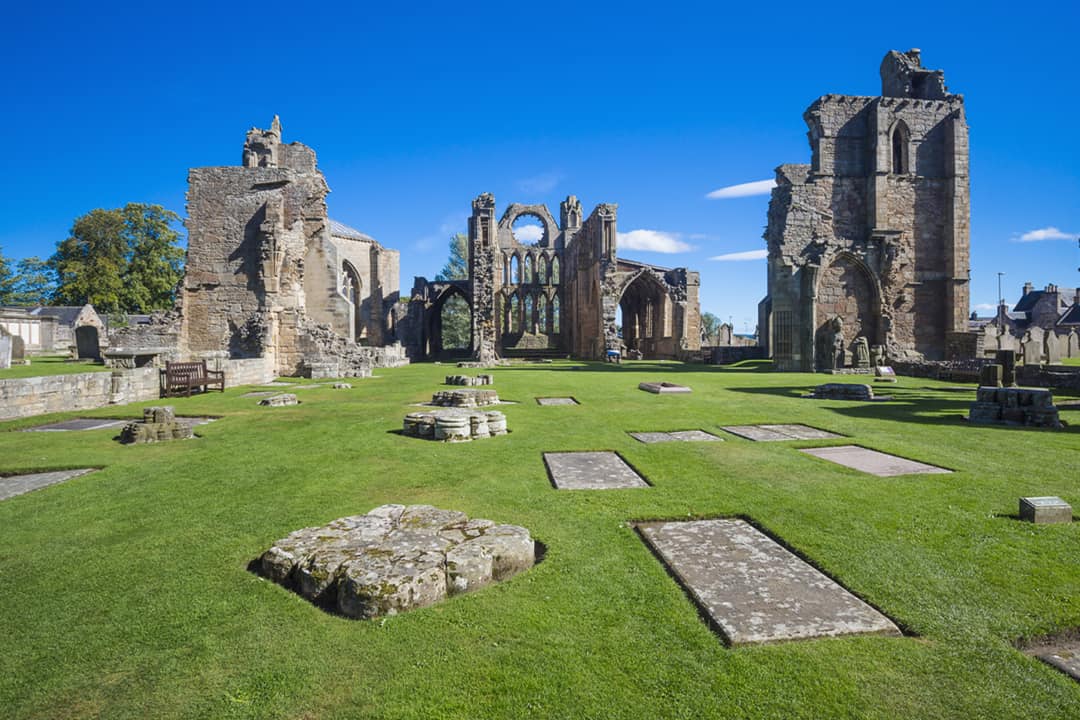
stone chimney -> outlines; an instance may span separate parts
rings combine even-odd
[[[1033,284],[1029,281],[1024,284],[1022,296],[1025,296],[1032,292],[1034,288]]]

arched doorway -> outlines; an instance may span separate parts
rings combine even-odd
[[[75,328],[75,335],[77,354],[78,358],[100,360],[101,358],[98,329],[94,326],[90,325],[85,325]]]
[[[672,305],[666,287],[649,272],[640,272],[624,288],[619,301],[616,320],[621,329],[622,343],[626,348],[628,357],[639,355],[645,359],[654,359],[672,355],[668,347],[672,332]]]
[[[839,331],[843,337],[843,348],[849,352],[856,337],[864,336],[870,345],[881,344],[879,332],[879,303],[877,290],[870,274],[857,259],[847,254],[840,254],[819,273],[815,303],[815,364],[818,369],[829,367],[835,341],[834,318],[840,318]]]
[[[456,286],[449,286],[431,307],[429,318],[428,339],[428,355],[434,359],[470,356],[472,351],[472,329],[471,306],[464,292]]]

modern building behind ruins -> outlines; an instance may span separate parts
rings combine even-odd
[[[278,375],[344,376],[368,373],[373,366],[407,362],[400,346],[388,347],[387,319],[398,296],[398,252],[381,247],[373,238],[329,219],[325,199],[329,191],[312,149],[300,143],[283,144],[277,116],[268,130],[254,129],[248,132],[240,166],[195,168],[190,171],[187,204],[188,247],[185,274],[179,288],[175,311],[165,318],[116,335],[110,352],[157,351],[166,358],[211,359],[242,377],[236,381]]]
[[[861,335],[893,359],[940,359],[974,352],[974,336],[967,332],[969,293],[969,218],[968,133],[962,96],[947,92],[942,71],[923,69],[918,49],[902,53],[891,50],[881,63],[882,94],[878,97],[824,95],[804,112],[812,154],[810,165],[783,165],[777,168],[765,235],[768,248],[768,295],[760,305],[761,325],[777,370],[808,371],[834,367],[837,356],[849,355],[854,340]]]
[[[578,198],[569,195],[561,204],[558,223],[545,205],[510,204],[497,221],[494,195],[483,193],[473,201],[468,236],[469,276],[466,280],[434,281],[416,277],[407,318],[397,326],[400,337],[414,359],[439,357],[443,350],[441,326],[443,305],[452,297],[462,297],[471,309],[471,355],[480,362],[490,362],[499,357],[553,354],[589,359],[603,359],[607,350],[623,346],[645,358],[683,358],[700,349],[699,273],[682,268],[665,269],[616,257],[616,204],[600,204],[585,218]],[[514,236],[513,223],[523,217],[535,218],[542,227],[542,236],[534,242],[525,242]],[[622,309],[622,338],[617,331],[617,309]]]

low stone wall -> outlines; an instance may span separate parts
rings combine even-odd
[[[1080,390],[1080,367],[1053,365],[1038,366],[1034,365],[1022,365],[1016,367],[1017,383],[1023,386]]]
[[[225,387],[229,388],[244,385],[261,385],[272,381],[276,379],[274,364],[267,358],[236,359],[218,358],[206,359],[208,369],[225,371]]]
[[[979,382],[982,368],[995,362],[992,358],[961,361],[895,361],[891,364],[897,374],[912,377],[919,377],[958,382]],[[1021,386],[1080,390],[1080,367],[1053,365],[1016,365],[1016,383]]]
[[[710,364],[721,365],[731,364],[747,360],[755,360],[766,359],[765,347],[756,346],[714,346],[710,348],[711,352],[711,356],[709,360]]]
[[[136,369],[0,380],[0,421],[51,413],[93,409],[110,405],[119,405],[158,398],[160,391],[159,370],[155,368]]]

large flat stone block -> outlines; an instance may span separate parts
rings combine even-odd
[[[1019,501],[1019,516],[1023,520],[1039,524],[1072,523],[1072,507],[1059,497],[1049,496],[1041,496],[1039,497],[1021,497]]]
[[[711,618],[730,644],[737,645],[852,634],[872,633],[897,636],[902,634],[892,621],[742,519],[715,519],[683,522],[665,522],[638,526],[644,538],[660,556],[693,599]]]
[[[557,489],[585,489],[594,490],[649,487],[647,483],[615,452],[558,452],[556,453],[544,453],[544,461],[547,466],[551,480]]]
[[[0,477],[0,500],[6,499],[94,472],[94,468],[78,469]]]
[[[671,442],[719,442],[723,439],[702,430],[685,430],[683,431],[653,432],[630,432],[629,434],[637,440],[643,443],[648,444]]]
[[[839,438],[841,435],[799,424],[767,424],[759,425],[725,426],[723,430],[750,440],[761,442]]]
[[[947,469],[856,446],[838,446],[834,447],[800,449],[801,452],[851,468],[882,477],[887,477],[910,474],[943,474],[953,472]]]

